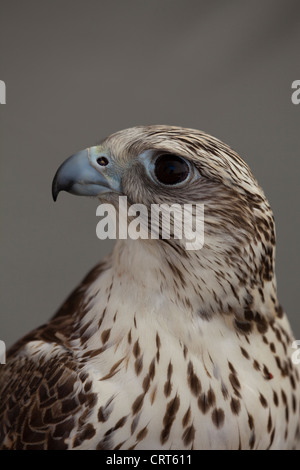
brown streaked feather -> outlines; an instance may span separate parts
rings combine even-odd
[[[84,392],[84,386],[87,380],[82,380],[78,363],[69,351],[60,355],[55,355],[48,359],[43,358],[37,363],[29,358],[20,356],[11,361],[5,370],[1,380],[0,393],[2,398],[0,410],[0,449],[18,450],[25,449],[30,445],[43,450],[64,449],[68,448],[71,432],[77,434],[84,424],[80,421],[85,414],[87,420],[86,410],[93,409],[97,401],[97,395]]]

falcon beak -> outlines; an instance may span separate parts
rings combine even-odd
[[[114,175],[113,168],[108,168],[114,165],[113,164],[110,157],[106,156],[104,158],[103,152],[99,152],[99,147],[91,147],[90,149],[86,149],[73,155],[64,162],[59,168],[56,173],[52,183],[52,193],[53,199],[55,202],[60,191],[66,191],[72,194],[87,196],[96,196],[105,192],[114,191],[119,191],[120,182],[118,175]],[[98,164],[99,157],[102,157],[102,163]]]

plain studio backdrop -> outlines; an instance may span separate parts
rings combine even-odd
[[[300,106],[292,103],[292,82],[300,78],[300,2],[296,0],[215,1],[183,0],[25,0],[0,0],[0,79],[6,83],[6,104],[0,104],[1,198],[0,240],[1,260],[1,304],[0,337],[8,346],[27,332],[45,322],[52,316],[65,298],[89,270],[111,250],[113,242],[98,240],[96,236],[96,200],[75,197],[63,192],[55,204],[51,197],[51,181],[58,167],[69,155],[94,144],[115,131],[140,124],[167,124],[200,129],[223,140],[236,150],[249,165],[265,192],[274,212],[277,230],[277,250],[276,267],[279,298],[289,316],[296,338],[300,340],[299,289],[299,224],[298,215],[300,120]]]

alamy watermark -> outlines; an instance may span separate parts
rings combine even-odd
[[[298,365],[300,364],[300,340],[294,340],[292,344],[292,348],[297,350],[292,354],[292,360],[293,364]]]
[[[4,341],[0,340],[0,364],[6,364],[6,346]]]
[[[119,196],[119,207],[117,211],[114,205],[107,203],[100,204],[97,208],[96,215],[102,217],[98,223],[96,229],[97,237],[102,240],[107,239],[125,239],[129,238],[134,240],[139,239],[168,239],[172,238],[182,240],[187,250],[199,250],[203,247],[204,241],[204,204],[151,204],[150,211],[145,204],[136,204],[128,205],[127,196]]]
[[[4,81],[0,80],[0,104],[6,104],[6,86]]]
[[[300,80],[294,80],[291,87],[293,89],[295,89],[296,90],[292,93],[291,98],[292,103],[296,105],[300,104]]]

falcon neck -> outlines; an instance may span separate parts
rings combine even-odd
[[[244,249],[243,265],[239,256],[236,260],[232,256],[230,265],[221,265],[219,256],[212,258],[209,249],[205,248],[199,251],[187,252],[179,247],[161,241],[143,240],[119,240],[116,245],[112,257],[114,271],[118,279],[122,279],[132,296],[135,292],[141,304],[149,302],[153,305],[154,299],[159,299],[158,303],[160,307],[162,301],[177,305],[190,318],[199,316],[206,319],[217,313],[226,314],[234,313],[238,318],[245,318],[245,311],[254,310],[264,316],[273,317],[274,313],[274,306],[277,301],[275,277],[261,284],[259,279],[245,278],[245,265],[250,264],[252,253]]]

